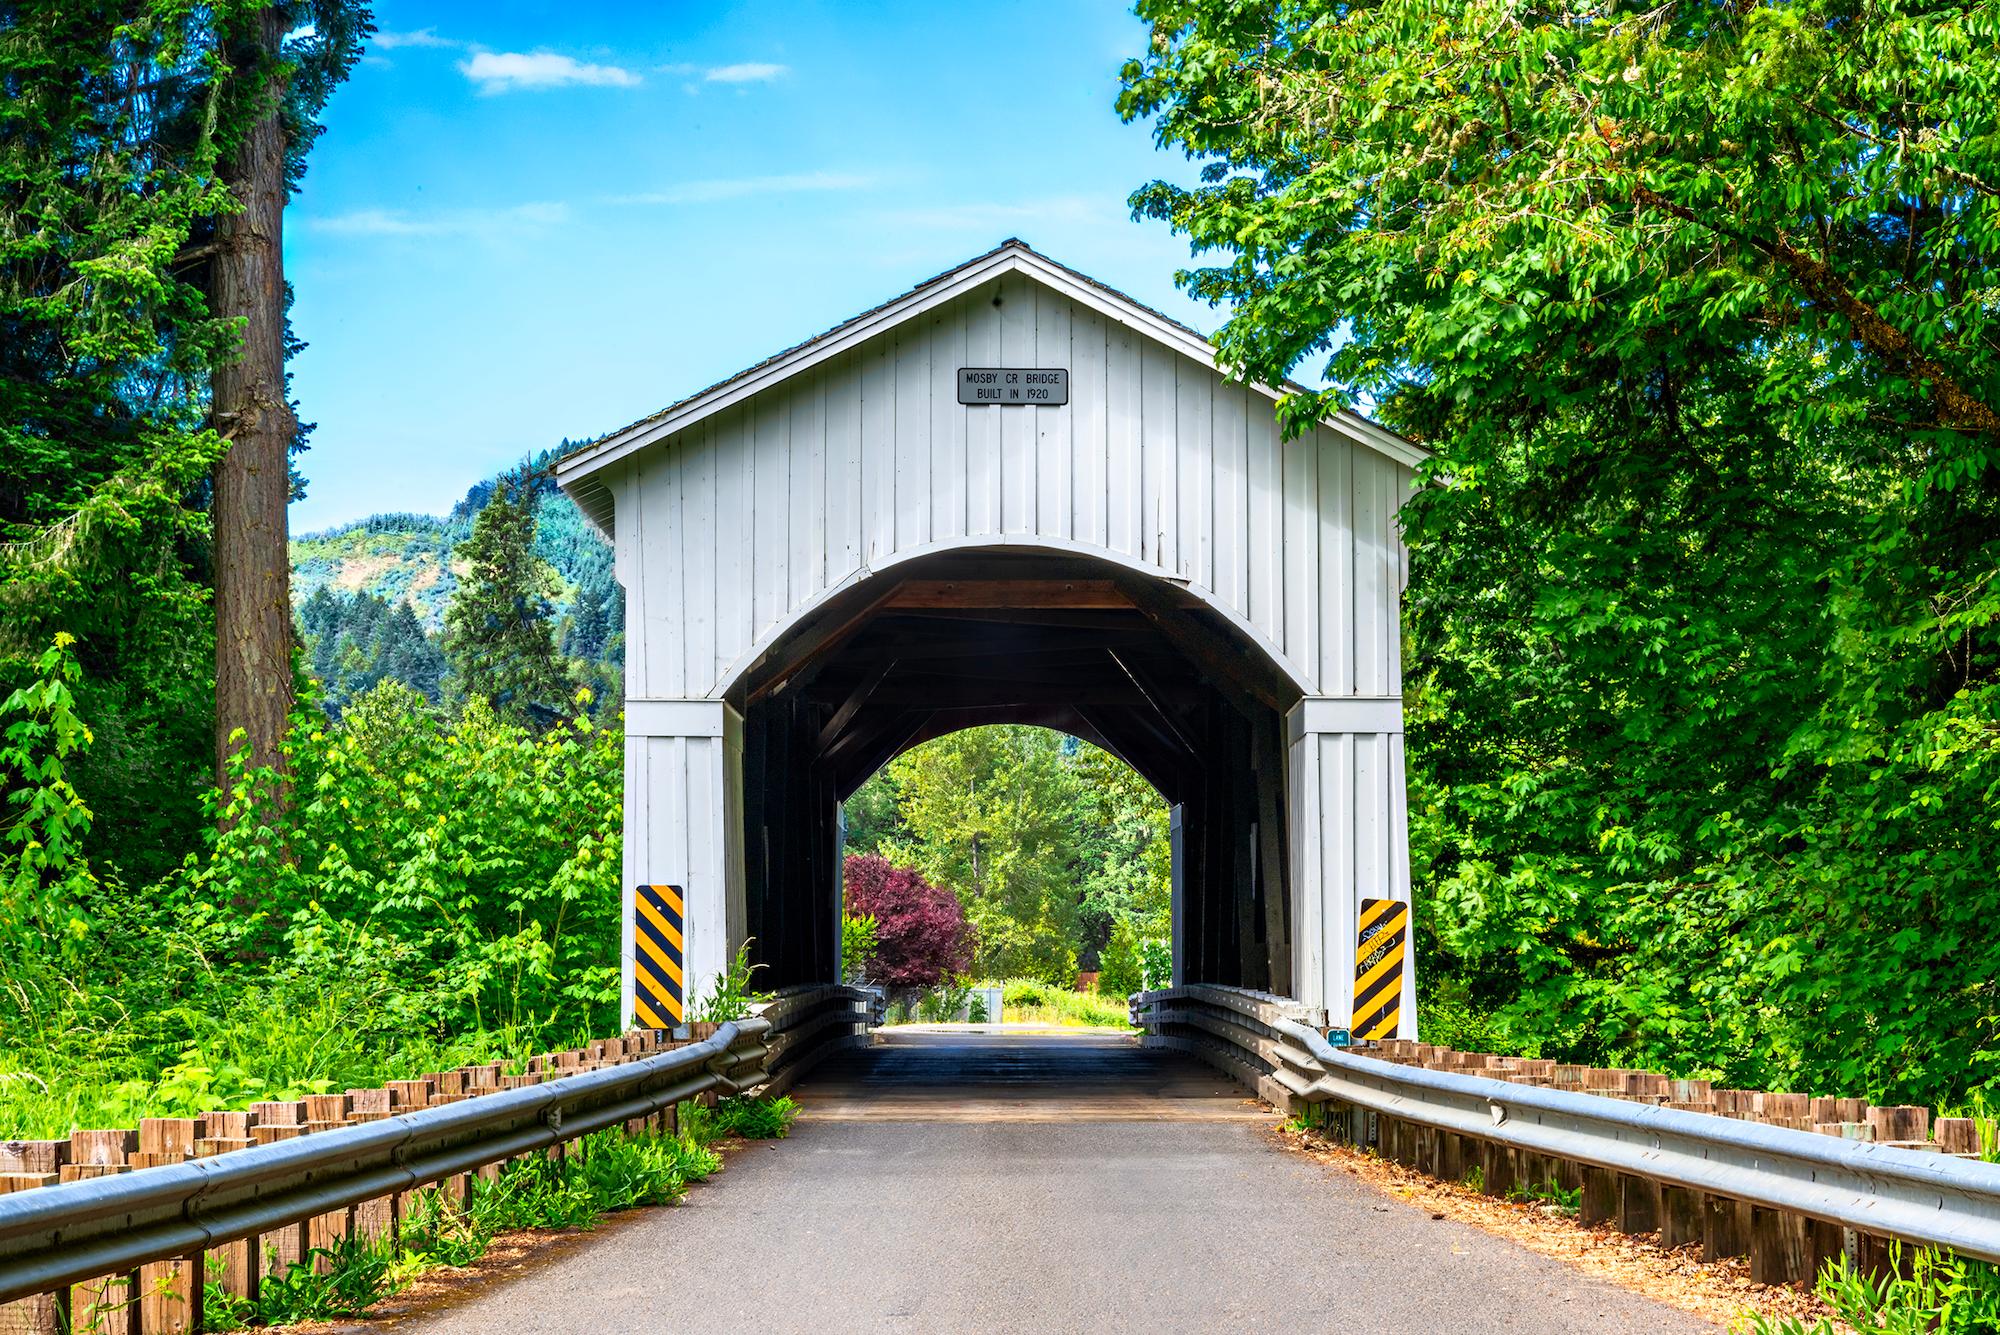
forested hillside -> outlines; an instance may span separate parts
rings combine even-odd
[[[459,549],[502,482],[497,476],[476,483],[448,515],[384,514],[291,540],[293,599],[313,677],[322,685],[322,701],[333,714],[383,680],[411,685],[433,704],[442,701],[448,678],[441,643],[447,610],[467,565]],[[566,655],[599,669],[593,680],[609,684],[623,668],[624,598],[612,572],[610,545],[552,483],[549,464],[576,445],[568,441],[525,461],[507,475],[527,477],[536,501],[533,552],[548,563],[558,579],[552,597],[558,645]]]

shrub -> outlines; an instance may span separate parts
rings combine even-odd
[[[951,892],[933,885],[912,869],[896,867],[877,855],[848,856],[843,864],[847,913],[872,916],[877,924],[876,981],[892,988],[928,988],[969,970],[975,941],[963,908]]]
[[[866,978],[879,948],[878,923],[873,915],[864,913],[859,915],[842,913],[842,977],[845,982],[854,983]]]
[[[1039,1007],[1048,1004],[1049,995],[1054,989],[1039,979],[1016,979],[1007,981],[1003,987],[1003,1005],[1009,1007]]]
[[[1121,918],[1115,923],[1106,946],[1100,957],[1100,968],[1095,990],[1106,997],[1125,997],[1141,989],[1143,973],[1137,928],[1130,918]]]

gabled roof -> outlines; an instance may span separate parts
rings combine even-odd
[[[942,305],[1001,275],[1018,271],[1114,321],[1131,328],[1215,371],[1215,349],[1201,333],[1075,270],[1051,260],[1018,239],[1009,239],[993,250],[917,285],[906,293],[781,352],[565,456],[556,465],[556,480],[602,531],[611,531],[611,492],[595,475],[606,467],[786,379]],[[1429,452],[1357,413],[1342,412],[1324,424],[1389,457],[1412,467],[1429,457]],[[1272,400],[1305,388],[1290,382],[1281,388],[1258,383],[1252,387]]]

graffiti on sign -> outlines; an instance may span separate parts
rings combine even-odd
[[[1399,1023],[1408,919],[1408,904],[1391,899],[1363,899],[1361,905],[1357,937],[1355,982],[1351,1029],[1354,1040],[1376,1040],[1394,1037]]]
[[[684,896],[680,886],[640,885],[636,887],[634,999],[635,1018],[642,1027],[671,1030],[684,1020]]]

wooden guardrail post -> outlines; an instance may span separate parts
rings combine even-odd
[[[1482,1158],[1482,1190],[1487,1195],[1504,1199],[1511,1194],[1519,1179],[1519,1162],[1516,1150],[1497,1141],[1486,1140],[1481,1142]]]
[[[330,1273],[333,1266],[333,1255],[353,1234],[355,1207],[348,1206],[315,1217],[308,1222],[308,1246],[324,1254],[314,1258],[314,1268],[320,1274]],[[305,1100],[305,1134],[318,1134],[337,1129],[347,1124],[351,1109],[350,1096],[344,1094],[309,1095]]]
[[[1743,1202],[1722,1196],[1708,1195],[1703,1198],[1703,1213],[1702,1258],[1704,1262],[1741,1258],[1749,1254],[1751,1229],[1751,1207]]]
[[[219,1261],[219,1282],[224,1292],[254,1304],[259,1296],[261,1274],[259,1237],[251,1236],[222,1244],[209,1254]],[[203,1158],[251,1147],[257,1143],[251,1132],[252,1114],[240,1111],[206,1113],[201,1119],[201,1136],[195,1141],[194,1156]]]
[[[1663,1185],[1660,1192],[1660,1230],[1662,1247],[1669,1250],[1702,1242],[1704,1237],[1705,1199],[1702,1192],[1686,1187]]]
[[[140,1276],[136,1270],[124,1275],[103,1276],[77,1285],[72,1292],[71,1311],[74,1328],[126,1335],[141,1335]],[[131,1171],[127,1157],[137,1148],[136,1132],[124,1129],[73,1131],[70,1137],[70,1161],[59,1169],[59,1184],[121,1174]]]
[[[352,1236],[364,1242],[373,1243],[395,1234],[398,1224],[396,1208],[397,1198],[394,1193],[361,1203],[354,1208],[352,1219]],[[350,1089],[347,1093],[348,1109],[347,1124],[360,1124],[386,1120],[391,1114],[392,1101],[390,1089],[382,1088]]]
[[[393,1080],[386,1083],[386,1090],[389,1095],[391,1116],[422,1110],[429,1106],[433,1087],[428,1078],[413,1080]],[[394,1194],[392,1205],[392,1216],[398,1228],[411,1217],[421,1185],[416,1188]]]
[[[255,1261],[259,1279],[266,1275],[285,1276],[293,1265],[303,1261],[311,1245],[309,1221],[285,1226],[256,1239],[258,1249]],[[273,1144],[296,1138],[306,1133],[306,1104],[302,1101],[267,1101],[253,1104],[249,1111],[252,1118],[249,1129],[257,1145]]]
[[[1588,1226],[1613,1220],[1618,1216],[1620,1199],[1618,1176],[1613,1170],[1586,1163],[1582,1168],[1581,1194],[1579,1206],[1579,1222]]]
[[[141,1266],[141,1324],[144,1335],[179,1335],[180,1331],[201,1328],[205,1289],[204,1254],[198,1249],[189,1256]],[[138,1149],[128,1156],[129,1166],[135,1170],[179,1164],[193,1157],[203,1127],[198,1118],[141,1118],[138,1129]]]
[[[66,1140],[0,1141],[0,1195],[55,1185],[70,1154],[70,1143]],[[0,1335],[56,1335],[70,1328],[71,1303],[68,1290],[60,1294],[39,1295],[0,1305]]]
[[[1660,1228],[1661,1205],[1659,1184],[1654,1180],[1620,1172],[1617,1176],[1618,1204],[1617,1221],[1620,1231],[1632,1234],[1655,1232]]]

